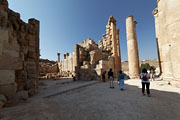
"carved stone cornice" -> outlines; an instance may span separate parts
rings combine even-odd
[[[152,13],[155,17],[158,13],[158,8],[155,8],[152,12]]]
[[[134,21],[133,21],[135,25],[138,23],[135,19]]]
[[[157,0],[157,4],[158,4],[160,0]]]

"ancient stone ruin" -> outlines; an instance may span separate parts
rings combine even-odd
[[[98,79],[98,75],[99,77],[103,71],[109,71],[110,68],[112,68],[114,72],[116,77],[117,77],[119,70],[121,70],[121,56],[120,52],[119,35],[119,29],[116,28],[116,21],[112,15],[109,19],[108,23],[106,26],[106,34],[103,35],[103,41],[99,40],[97,45],[91,38],[89,38],[80,43],[75,45],[74,49],[74,53],[73,51],[69,56],[69,53],[65,54],[64,55],[64,59],[60,62],[58,57],[59,70],[60,70],[61,77],[62,76],[75,76],[76,80],[89,80]]]
[[[4,95],[8,100],[9,101],[13,101],[17,99],[27,99],[27,98],[35,93],[37,88],[39,71],[39,54],[40,56],[39,49],[39,21],[33,18],[29,19],[28,23],[23,22],[20,18],[20,14],[15,12],[14,12],[8,8],[8,2],[5,0],[0,0],[0,96]]]
[[[59,70],[57,62],[48,60],[49,59],[40,59],[39,62],[39,79],[47,79],[61,77],[59,76],[58,75]]]
[[[39,75],[45,76],[45,78],[68,77],[72,77],[76,80],[99,80],[102,72],[107,71],[112,68],[115,77],[117,77],[118,73],[122,68],[119,35],[119,29],[116,28],[116,20],[111,15],[106,26],[106,33],[102,36],[103,40],[99,40],[97,44],[95,43],[93,39],[89,38],[80,43],[75,45],[73,52],[64,54],[64,59],[60,61],[60,53],[57,54],[57,62],[52,62],[44,60],[43,59],[39,65],[39,25],[40,25],[39,21],[33,18],[29,19],[28,23],[23,22],[20,17],[20,14],[9,9],[7,0],[0,0],[0,98],[4,100],[0,102],[0,107],[4,105],[8,101],[10,104],[16,100],[25,100],[36,92],[38,85]],[[153,14],[155,19],[156,37],[158,52],[160,72],[162,79],[167,81],[171,84],[180,85],[180,35],[179,31],[180,27],[180,1],[178,0],[170,1],[172,0],[157,0],[158,7],[153,12]],[[127,39],[129,75],[130,79],[139,78],[139,58],[137,41],[136,30],[136,25],[137,23],[132,16],[126,17],[126,25]],[[128,65],[126,61],[124,65]]]
[[[153,13],[155,20],[156,38],[157,42],[159,59],[162,77],[165,80],[172,84],[180,84],[180,31],[180,13],[179,15],[180,7],[180,1],[178,0],[170,1],[172,0],[157,0],[157,6],[158,6],[153,12]]]

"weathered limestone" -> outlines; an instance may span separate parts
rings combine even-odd
[[[133,19],[133,16],[130,16],[126,18],[126,26],[127,40],[128,56],[129,70],[129,74],[130,78],[139,78],[139,61],[138,48],[137,41],[136,30],[136,26],[137,22]]]
[[[156,36],[158,39],[158,47],[160,54],[160,59],[162,67],[162,76],[164,80],[168,80],[170,83],[174,81],[180,81],[180,50],[180,35],[179,31],[180,27],[180,13],[179,15],[180,7],[180,1],[178,0],[172,0],[174,1],[166,0],[157,0],[158,8],[153,11],[153,15],[155,16],[156,30]]]
[[[114,68],[112,68],[114,72],[116,77],[117,77],[118,74],[121,69],[121,57],[120,52],[119,37],[119,29],[116,29],[116,21],[113,16],[110,16],[108,23],[106,26],[106,34],[103,35],[103,42],[104,48],[106,51],[110,51],[112,54],[114,61]]]
[[[8,100],[15,100],[17,91],[26,89],[29,93],[33,91],[35,92],[37,88],[38,77],[39,73],[39,21],[38,21],[34,19],[29,19],[28,23],[23,22],[20,18],[20,14],[14,12],[8,8],[8,4],[7,0],[0,0],[0,79],[0,94],[2,94],[8,98]]]

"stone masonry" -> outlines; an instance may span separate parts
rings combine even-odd
[[[180,39],[180,31],[179,33],[180,27],[180,13],[179,15],[180,7],[180,1],[178,0],[157,0],[157,7],[153,12],[153,14],[155,18],[156,38],[158,46],[159,54],[159,59],[161,67],[162,77],[165,80],[172,84],[180,84]]]
[[[8,8],[8,4],[7,0],[0,0],[0,94],[4,95],[7,99],[11,101],[15,100],[17,94],[21,92],[23,92],[29,95],[33,95],[36,91],[38,82],[39,69],[39,21],[33,18],[29,19],[28,23],[23,22],[20,18],[20,14],[15,12],[14,12]]]

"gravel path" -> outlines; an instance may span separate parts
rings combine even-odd
[[[169,85],[165,85],[162,81],[155,81],[151,82],[151,91],[152,97],[143,96],[141,93],[141,87],[140,80],[127,80],[125,83],[125,91],[120,91],[119,87],[116,83],[115,89],[109,89],[109,82],[103,83],[99,83],[88,86],[70,91],[63,94],[61,94],[47,98],[33,97],[29,100],[23,103],[18,104],[18,105],[0,110],[0,120],[180,120],[180,89]],[[73,83],[69,83],[69,87],[75,84]]]

